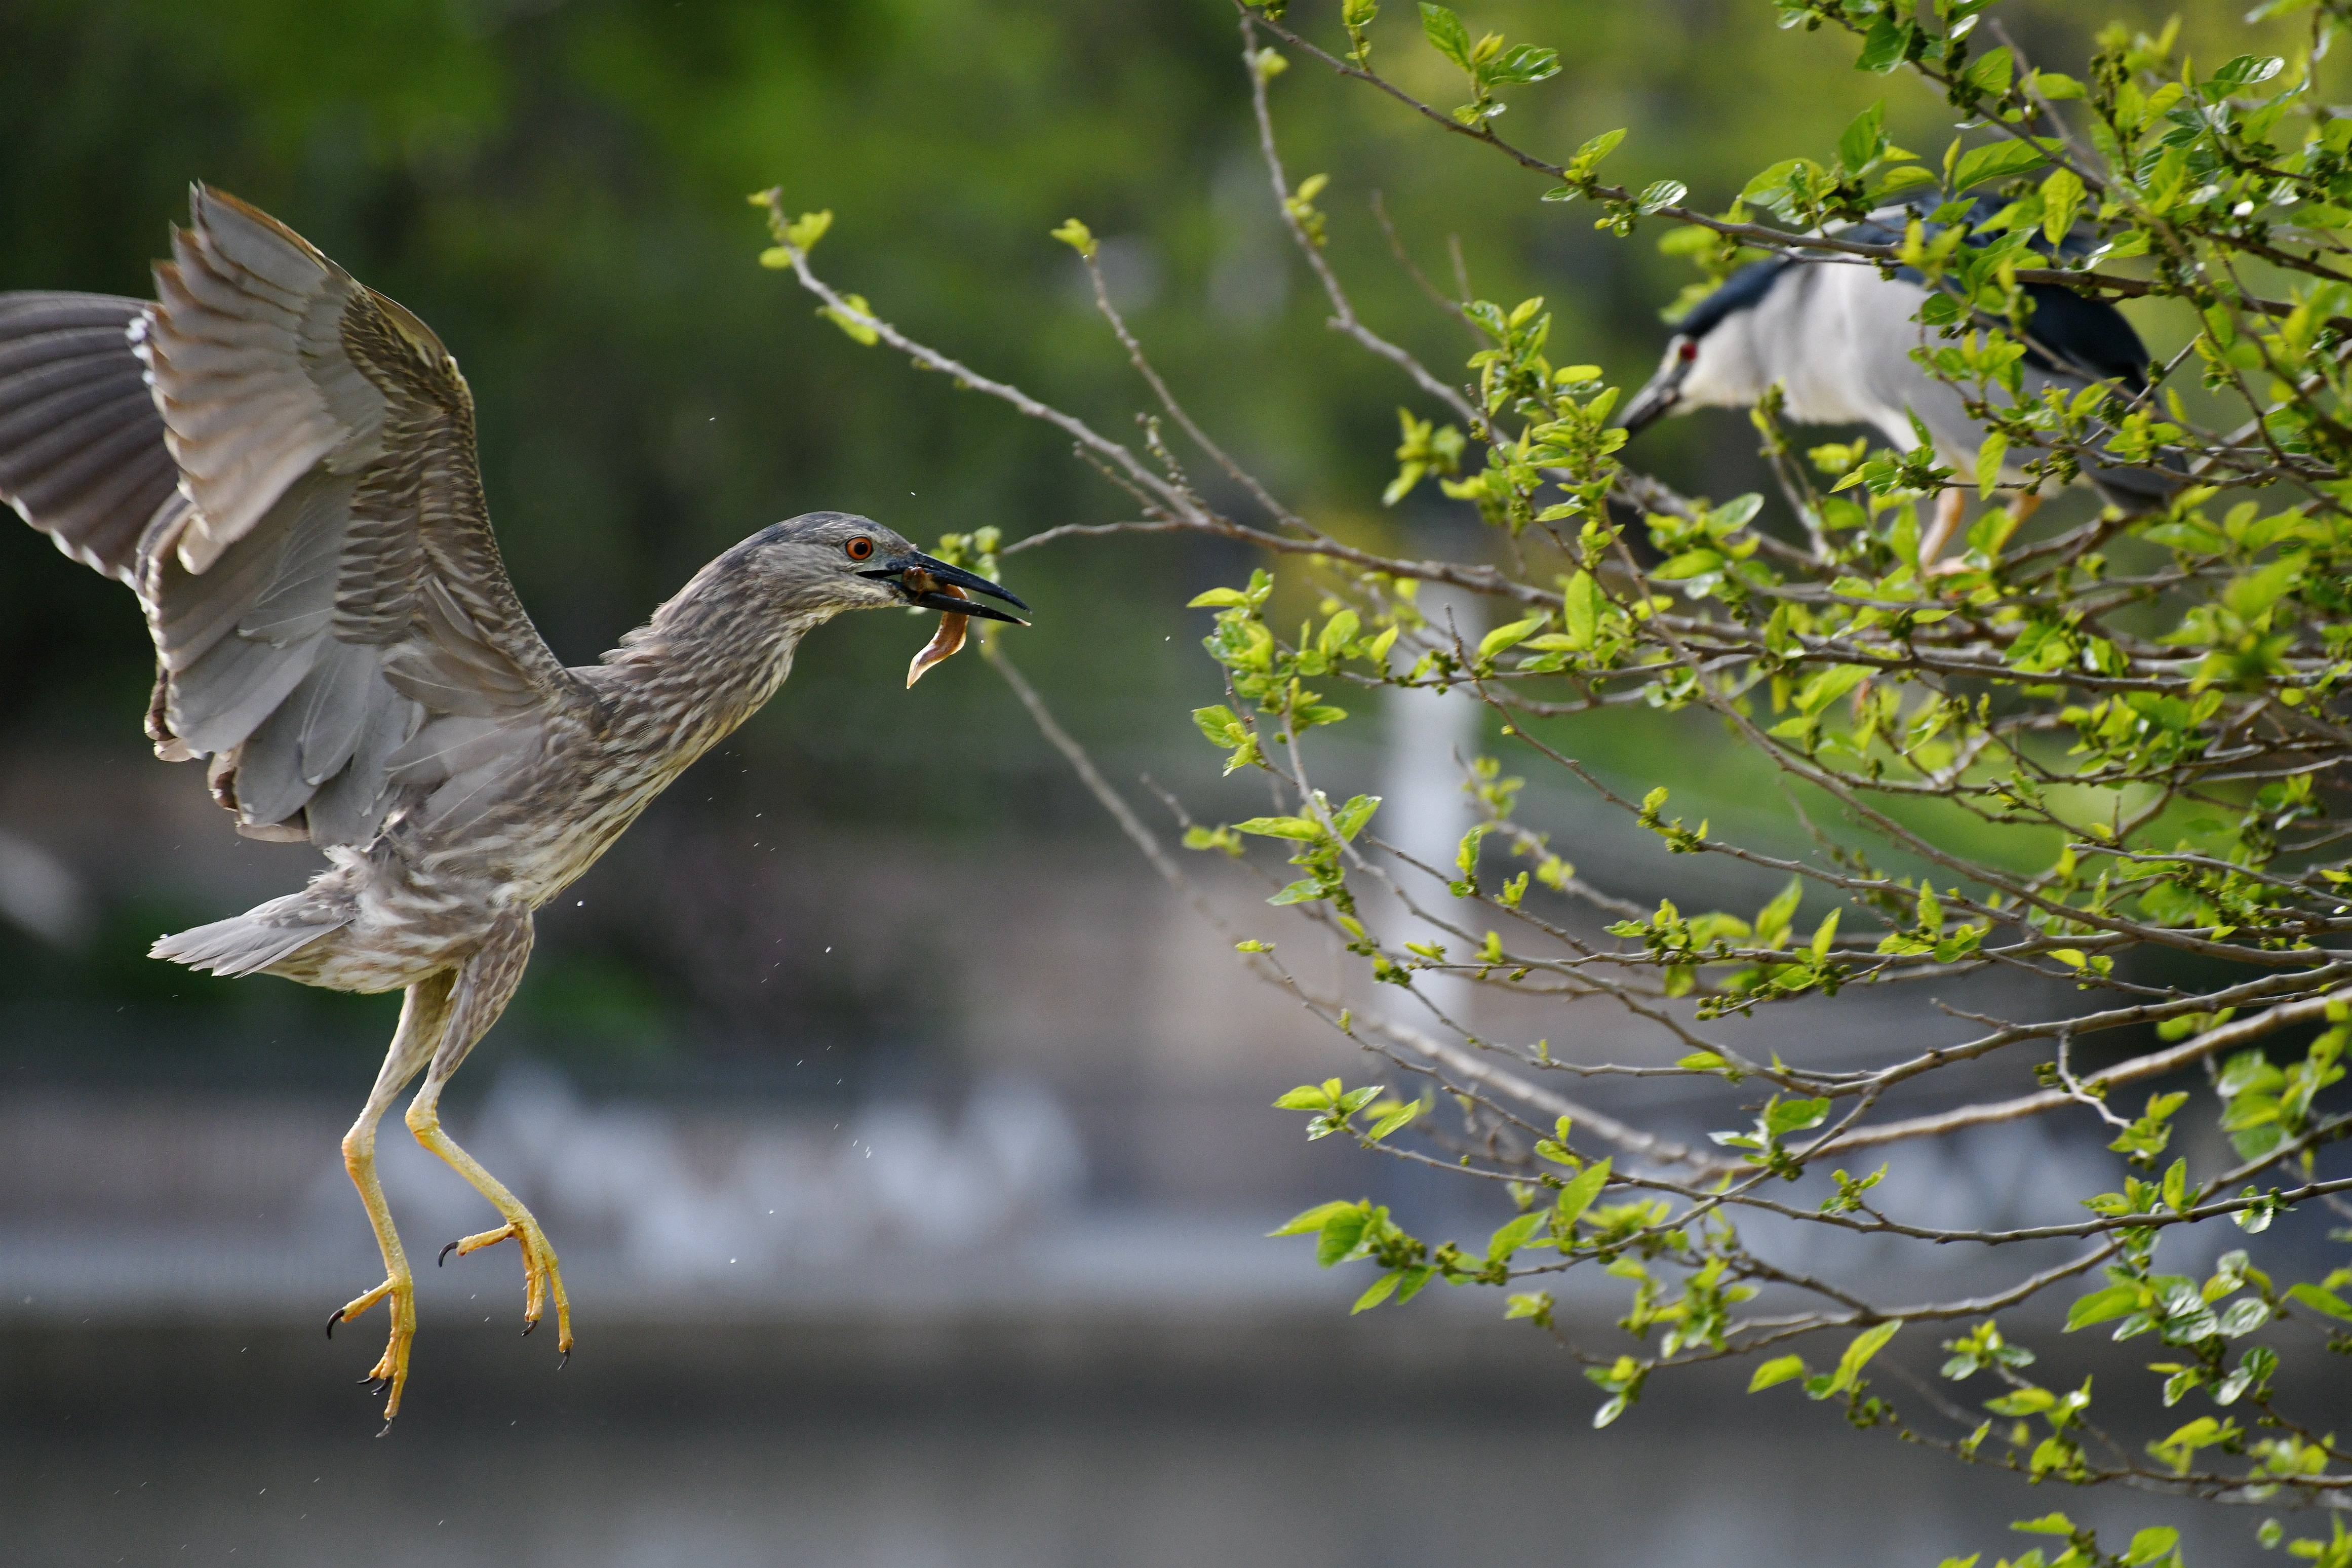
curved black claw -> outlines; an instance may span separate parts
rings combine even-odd
[[[373,1374],[357,1381],[360,1384],[370,1388],[372,1394],[383,1393],[390,1387],[392,1381],[389,1377]]]
[[[344,1309],[340,1307],[330,1314],[325,1330],[326,1337],[331,1341],[333,1330],[343,1320]]]
[[[567,1365],[572,1351],[566,1349],[561,1352],[558,1369],[561,1373]]]
[[[539,1320],[535,1319],[527,1320],[521,1332],[521,1337],[528,1337],[539,1325]]]
[[[436,1260],[436,1268],[445,1264],[447,1257],[463,1243],[454,1240],[442,1249]]]

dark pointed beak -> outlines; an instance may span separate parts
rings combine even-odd
[[[1627,406],[1621,425],[1630,436],[1637,433],[1672,411],[1679,401],[1683,366],[1676,364],[1661,371],[1642,388]]]
[[[1013,615],[940,591],[943,585],[985,595],[1024,610],[1030,608],[1021,599],[993,582],[919,552],[909,552],[857,574],[862,576],[889,582],[902,593],[910,605],[1024,626],[1029,624]]]

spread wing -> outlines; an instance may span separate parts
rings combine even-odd
[[[470,394],[453,359],[416,317],[361,284],[288,228],[236,199],[198,185],[171,261],[156,266],[157,303],[58,294],[0,296],[0,495],[75,556],[132,584],[143,603],[161,668],[148,728],[163,757],[211,756],[213,791],[251,836],[363,844],[402,805],[444,823],[498,798],[498,783],[537,752],[549,720],[593,706],[532,626],[504,571],[481,495]]]

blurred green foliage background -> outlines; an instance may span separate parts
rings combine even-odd
[[[719,549],[771,521],[817,507],[866,511],[919,538],[993,523],[1009,535],[1131,513],[1048,432],[845,338],[754,257],[765,241],[745,193],[780,183],[793,206],[836,212],[818,268],[922,339],[1121,432],[1144,395],[1090,307],[1076,263],[1046,232],[1075,213],[1097,233],[1119,301],[1195,413],[1279,490],[1343,534],[1475,552],[1473,520],[1427,493],[1381,512],[1402,379],[1339,342],[1280,230],[1255,139],[1228,0],[0,0],[0,284],[139,293],[195,177],[258,203],[436,327],[474,384],[491,510],[520,592],[560,655],[588,662]],[[874,836],[965,862],[1069,838],[1122,855],[985,668],[961,659],[910,694],[898,689],[917,626],[874,616],[825,631],[781,699],[639,829],[658,856],[703,841],[803,845]],[[1471,346],[1393,258],[1369,204],[1378,191],[1419,267],[1486,295],[1550,298],[1555,357],[1595,360],[1621,379],[1645,374],[1688,267],[1538,198],[1544,183],[1302,61],[1274,89],[1292,177],[1328,171],[1332,257],[1370,321],[1447,369]],[[1671,174],[1718,206],[1772,158],[1826,150],[1852,114],[1884,96],[1895,139],[1934,157],[1951,128],[1913,83],[1855,73],[1846,41],[1777,29],[1764,0],[1501,0],[1462,7],[1471,25],[1564,49],[1562,75],[1514,94],[1507,132],[1558,158],[1599,130],[1632,128],[1608,172],[1633,185]],[[1217,689],[1183,600],[1241,566],[1212,545],[1130,539],[1025,554],[1010,578],[1042,613],[1019,654],[1076,731],[1126,766],[1173,751],[1162,775],[1192,788],[1213,772],[1184,717]],[[50,771],[143,769],[147,648],[130,597],[15,526],[0,530],[0,752],[19,781]],[[128,856],[104,871],[106,929],[69,960],[0,930],[0,1002],[34,997],[94,1017],[132,996],[303,1014],[326,999],[246,998],[134,957],[161,919],[215,915],[219,900]],[[691,1015],[710,991],[619,913],[553,926],[522,1010],[560,1025]],[[1672,483],[1722,494],[1760,484],[1743,418],[1718,414],[1646,434],[1637,456]],[[789,1004],[856,1030],[920,1026],[924,1004],[807,969],[744,1014]],[[2157,12],[2094,0],[2004,7],[2027,51],[2071,67],[2096,21]],[[1441,102],[1454,88],[1401,2],[1374,27],[1382,68]],[[2233,9],[2200,2],[2189,32],[2242,34]],[[1293,22],[1328,34],[1337,6],[1300,0]],[[694,876],[726,883],[728,858],[705,854]]]

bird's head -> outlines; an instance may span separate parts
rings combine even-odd
[[[1627,405],[1622,423],[1630,436],[1667,415],[1693,407],[1737,406],[1756,403],[1770,381],[1759,359],[1754,326],[1757,311],[1789,268],[1788,263],[1776,260],[1750,264],[1738,271],[1681,319],[1656,371]]]
[[[1627,405],[1622,426],[1631,437],[1676,409],[1683,402],[1683,389],[1699,353],[1698,339],[1678,331],[1670,341],[1658,369]]]
[[[1024,626],[1018,616],[947,591],[952,589],[987,595],[1025,610],[1025,604],[997,584],[923,552],[893,531],[860,515],[814,511],[772,526],[739,545],[740,569],[751,574],[782,607],[825,616],[845,610],[913,606]]]

